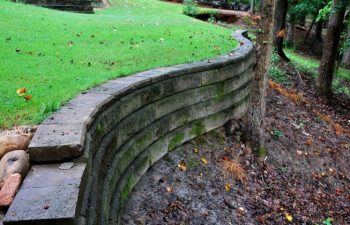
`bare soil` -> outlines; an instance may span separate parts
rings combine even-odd
[[[341,225],[350,225],[350,171],[350,100],[344,96],[335,96],[335,100],[330,102],[318,97],[314,90],[312,79],[306,74],[301,74],[303,85],[296,75],[290,72],[293,83],[289,90],[282,87],[284,91],[298,94],[303,93],[303,100],[297,100],[275,88],[269,88],[268,94],[266,122],[267,156],[259,159],[243,141],[242,131],[237,130],[227,135],[222,129],[210,133],[190,142],[170,153],[151,168],[136,186],[123,214],[123,224],[194,224],[220,224],[224,225],[231,224],[326,224]],[[238,164],[242,171],[237,169],[230,170],[225,166],[229,162]]]

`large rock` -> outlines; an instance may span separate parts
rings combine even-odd
[[[15,197],[15,196],[19,189],[22,182],[22,178],[21,174],[17,173],[13,174],[12,174],[6,179],[4,184],[0,191],[0,207],[9,207],[13,201]]]
[[[1,158],[7,153],[14,150],[25,150],[27,149],[32,137],[32,134],[12,134],[10,135],[1,136],[0,139],[0,158]]]
[[[8,153],[1,159],[0,164],[0,189],[4,184],[6,180],[9,176],[13,174],[18,173],[23,177],[25,177],[30,167],[30,164],[28,155],[25,151],[21,150],[16,150]]]

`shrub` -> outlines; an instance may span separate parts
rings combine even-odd
[[[183,13],[190,16],[194,16],[198,14],[199,8],[198,10],[197,2],[194,0],[184,0],[184,4]]]
[[[215,16],[211,15],[210,15],[208,19],[208,22],[213,24],[214,22],[215,24],[216,20]]]
[[[249,26],[256,24],[255,23],[251,17],[252,16],[243,16],[242,19],[241,19],[243,23]]]
[[[284,85],[290,85],[290,82],[287,77],[284,71],[277,67],[278,66],[272,65],[270,66],[268,73],[270,78],[274,81]]]

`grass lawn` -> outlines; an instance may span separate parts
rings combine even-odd
[[[320,65],[320,61],[304,56],[300,55],[301,54],[296,53],[289,49],[285,49],[285,51],[287,55],[291,60],[297,64],[303,68],[301,69],[312,71],[316,74],[317,74],[317,71]],[[337,75],[339,77],[347,80],[350,81],[350,70],[344,69],[345,68],[340,68]]]
[[[37,124],[49,114],[80,92],[107,80],[156,67],[195,61],[226,53],[237,46],[237,42],[230,38],[231,30],[193,19],[182,14],[182,6],[153,0],[113,0],[110,8],[99,10],[94,14],[81,14],[57,11],[33,6],[9,2],[2,0],[0,4],[0,108],[0,128],[8,128],[14,125]],[[17,95],[16,90],[23,87],[27,88],[27,94],[33,97],[27,101]]]

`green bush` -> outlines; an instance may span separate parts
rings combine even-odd
[[[216,20],[215,16],[211,15],[210,15],[208,19],[208,22],[213,24],[217,21]]]
[[[290,82],[287,77],[285,71],[284,71],[277,66],[280,60],[280,56],[278,55],[276,51],[272,51],[271,58],[271,65],[268,71],[269,78],[270,78],[274,81],[280,83],[284,85],[290,85]]]
[[[183,13],[190,16],[194,16],[198,14],[199,9],[198,8],[197,2],[194,0],[184,0],[184,4]]]
[[[271,54],[271,61],[273,64],[277,64],[280,60],[280,56],[278,54],[274,49]]]
[[[285,72],[276,66],[275,65],[271,65],[268,72],[270,78],[276,82],[280,83],[284,85],[290,85],[290,82],[286,76]]]

